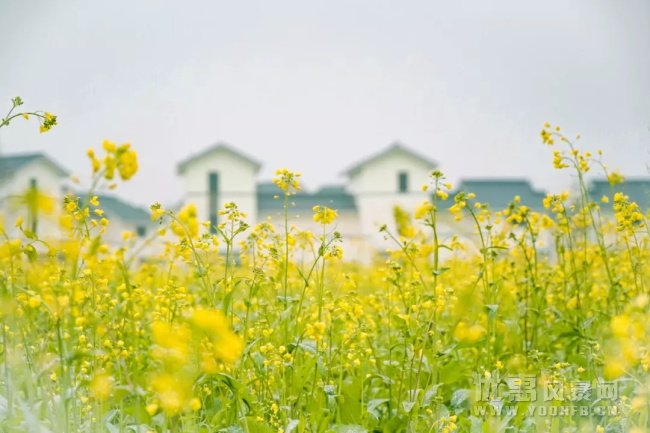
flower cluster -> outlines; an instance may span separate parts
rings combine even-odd
[[[629,233],[633,233],[644,219],[637,203],[630,201],[628,196],[620,192],[614,193],[613,202],[614,200],[613,207],[617,224],[617,230]]]
[[[288,196],[297,193],[301,188],[300,181],[301,173],[297,172],[293,172],[285,168],[276,170],[275,175],[273,179],[273,183],[279,188]]]
[[[108,180],[114,180],[116,170],[121,179],[126,181],[133,177],[138,172],[138,164],[136,151],[132,149],[130,144],[126,143],[118,146],[113,142],[109,140],[104,140],[102,144],[105,154],[101,159],[97,157],[95,152],[92,148],[87,151],[87,155],[91,162],[93,174],[100,173],[102,177]]]
[[[331,224],[338,216],[337,211],[329,208],[325,206],[316,205],[312,209],[314,213],[313,218],[314,221],[320,224],[325,225]]]

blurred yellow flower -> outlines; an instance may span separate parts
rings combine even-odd
[[[109,375],[104,373],[100,373],[93,378],[89,386],[90,393],[96,400],[100,401],[104,401],[108,399],[111,394],[113,387],[113,378]]]
[[[331,224],[337,217],[337,211],[324,206],[317,205],[312,208],[314,213],[313,218],[314,221],[323,225]]]

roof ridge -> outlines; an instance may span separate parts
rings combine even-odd
[[[204,149],[193,154],[183,160],[177,164],[177,174],[183,174],[187,166],[198,159],[206,156],[212,152],[222,149],[235,155],[249,162],[255,166],[256,170],[260,169],[262,165],[259,161],[226,142],[224,141],[218,141]]]
[[[432,166],[432,168],[437,167],[438,163],[434,160],[408,147],[403,143],[398,140],[393,140],[386,148],[367,157],[359,161],[343,171],[342,174],[346,175],[349,177],[355,174],[364,166],[395,150],[401,151],[413,157],[419,161],[423,162]]]

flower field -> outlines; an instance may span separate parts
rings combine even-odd
[[[123,247],[113,248],[104,243],[101,235],[109,224],[95,190],[104,183],[125,182],[138,172],[137,154],[132,147],[105,141],[101,149],[87,152],[96,182],[87,196],[66,196],[60,221],[65,240],[39,239],[24,220],[6,221],[0,230],[0,432],[225,432],[229,433],[304,432],[590,432],[647,431],[650,354],[649,233],[645,211],[617,190],[623,177],[606,171],[600,156],[581,151],[574,140],[547,124],[540,135],[559,174],[576,176],[577,191],[547,196],[539,213],[515,197],[507,209],[491,209],[469,190],[454,194],[440,171],[421,181],[432,198],[415,209],[395,209],[395,220],[380,228],[393,247],[370,263],[357,263],[345,255],[334,209],[316,205],[312,219],[323,229],[314,234],[293,227],[289,218],[292,194],[300,189],[300,173],[278,169],[274,182],[285,207],[284,218],[250,227],[236,203],[229,203],[219,213],[218,228],[200,220],[192,204],[174,212],[157,203],[150,208],[159,231],[144,241],[125,233]],[[597,169],[609,178],[612,189],[607,197],[590,197],[583,176]],[[472,243],[439,234],[442,219],[473,227]],[[156,242],[163,247],[153,256],[142,255],[143,248]],[[46,130],[57,123],[48,112]]]

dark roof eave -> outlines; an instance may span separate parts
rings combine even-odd
[[[4,157],[0,155],[0,165],[2,165],[2,160],[8,161],[15,160],[22,160],[15,167],[7,169],[10,176],[12,175],[26,165],[30,164],[35,161],[42,160],[55,170],[60,177],[66,177],[71,174],[61,165],[47,155],[41,152],[34,152],[36,153],[13,154]]]

